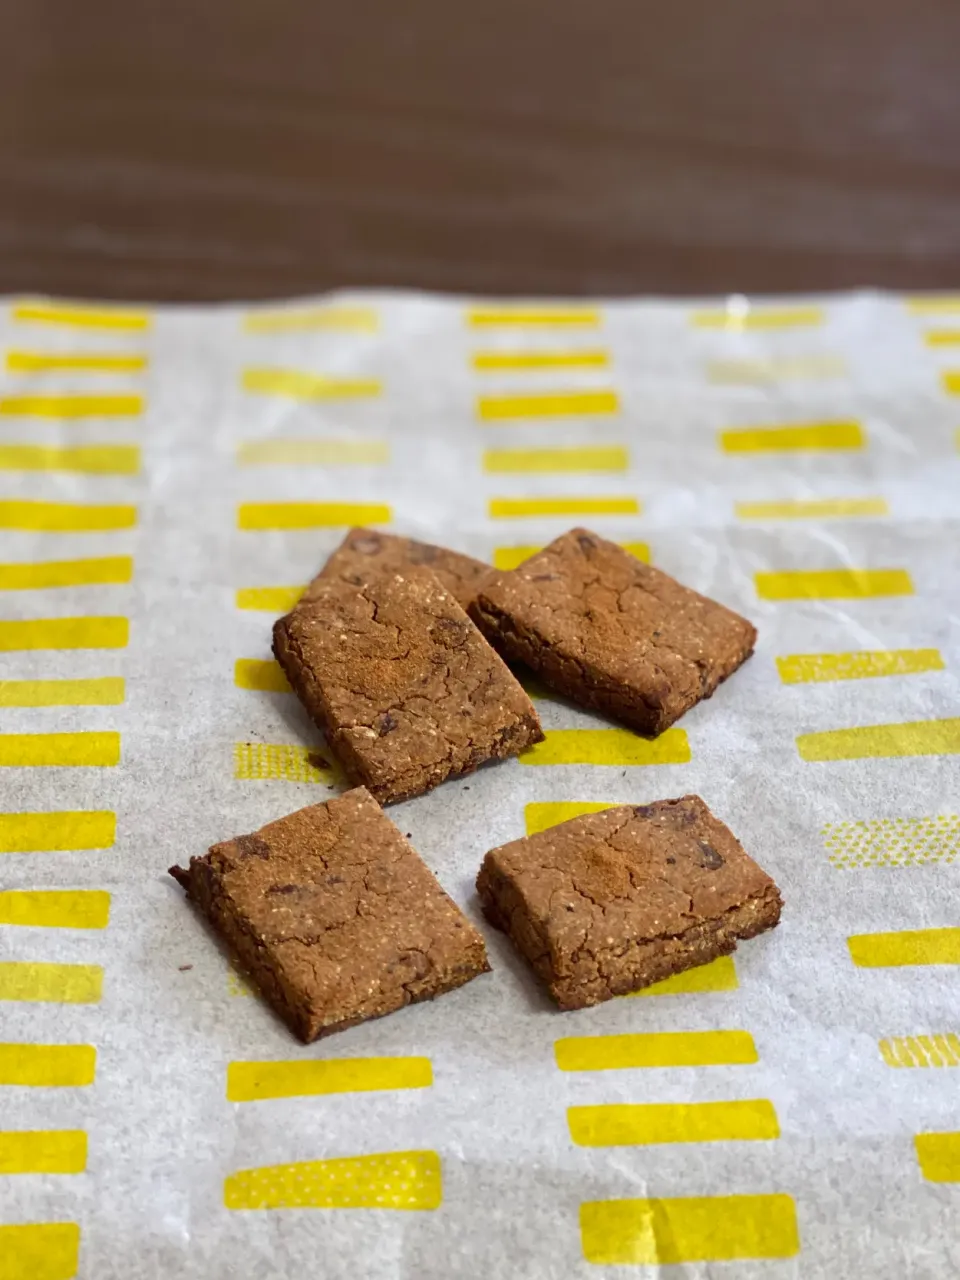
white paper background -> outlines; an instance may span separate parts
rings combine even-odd
[[[795,1198],[802,1252],[790,1260],[691,1264],[665,1275],[744,1277],[948,1276],[960,1269],[959,1187],[924,1181],[912,1146],[915,1133],[960,1129],[959,1070],[891,1070],[880,1057],[881,1037],[958,1031],[956,967],[854,968],[848,934],[957,925],[955,865],[836,870],[819,834],[825,822],[956,813],[958,768],[953,756],[804,763],[794,742],[800,732],[960,716],[959,406],[940,387],[950,350],[924,346],[925,320],[896,298],[871,294],[826,299],[822,326],[737,332],[693,327],[688,304],[642,301],[605,304],[601,329],[470,329],[462,303],[406,293],[322,300],[377,310],[378,333],[329,330],[265,335],[244,333],[240,307],[157,309],[146,335],[1,321],[3,349],[147,352],[146,375],[3,374],[3,394],[142,389],[148,401],[143,418],[68,421],[0,416],[0,443],[140,443],[144,461],[139,477],[0,472],[0,496],[138,505],[137,528],[103,535],[0,532],[5,563],[132,554],[131,585],[0,593],[2,619],[110,614],[131,619],[127,649],[0,653],[2,679],[125,676],[123,706],[0,710],[2,733],[119,730],[123,757],[117,769],[4,768],[2,810],[115,809],[119,825],[114,849],[0,855],[2,889],[104,888],[113,895],[106,931],[0,927],[0,960],[102,964],[105,992],[98,1006],[0,1002],[0,1040],[96,1045],[96,1084],[84,1089],[0,1088],[0,1129],[86,1129],[89,1169],[79,1176],[0,1176],[0,1223],[77,1221],[83,1280],[301,1277],[552,1280],[625,1274],[583,1261],[577,1219],[582,1200],[786,1192]],[[490,558],[495,546],[543,543],[578,521],[616,540],[649,542],[654,564],[753,618],[761,632],[756,656],[715,697],[683,718],[694,758],[680,767],[524,767],[514,760],[389,811],[453,895],[477,919],[472,883],[485,849],[522,834],[526,802],[569,799],[635,803],[698,791],[783,888],[783,925],[737,952],[738,990],[614,1002],[573,1014],[555,1013],[501,937],[485,927],[494,972],[455,994],[303,1048],[256,998],[232,995],[226,962],[165,868],[329,793],[310,783],[235,780],[233,743],[318,741],[291,697],[235,688],[234,660],[269,656],[270,615],[235,608],[236,587],[305,582],[344,531],[240,532],[237,503],[286,499],[390,502],[394,529]],[[411,1148],[435,1149],[443,1162],[443,1206],[435,1212],[318,1211],[230,1212],[223,1207],[223,1178],[250,1166]],[[564,1114],[570,1104],[723,1100],[770,1098],[783,1131],[776,1141],[584,1149],[571,1144]],[[233,1104],[225,1101],[225,1070],[231,1059],[428,1055],[435,1075],[431,1089]],[[563,1074],[553,1062],[558,1036],[728,1028],[749,1030],[760,1052],[757,1065]],[[907,569],[916,594],[842,601],[766,602],[756,598],[755,571],[849,567]],[[776,655],[937,647],[947,668],[915,676],[783,686]],[[481,425],[475,411],[478,393],[614,386],[623,404],[619,416]],[[725,455],[716,444],[719,429],[854,418],[862,422],[869,446],[861,451]],[[389,440],[392,460],[381,467],[238,467],[236,445],[268,436]],[[482,450],[587,444],[625,444],[632,460],[627,475],[486,475]],[[247,365],[383,380],[380,398],[302,402],[241,390]],[[492,521],[486,511],[492,495],[636,494],[643,515]],[[883,496],[892,514],[882,519],[736,521],[734,501]],[[846,376],[741,386],[711,382],[708,361],[827,355],[846,362]],[[610,370],[478,374],[469,361],[476,349],[606,349]],[[562,703],[540,703],[546,729],[601,723]]]

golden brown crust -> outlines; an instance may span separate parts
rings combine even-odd
[[[583,529],[573,529],[510,572],[503,573],[483,583],[470,613],[488,639],[508,660],[522,662],[539,674],[545,683],[580,704],[606,713],[644,733],[659,734],[699,701],[707,697],[752,653],[757,633],[751,622],[636,559],[622,548]]]
[[[485,761],[513,756],[543,737],[534,707],[511,672],[486,642],[458,604],[432,573],[422,568],[373,576],[359,586],[335,578],[315,584],[314,594],[274,625],[274,651],[290,682],[353,782],[364,784],[383,805],[419,795],[448,778],[472,771]]]
[[[777,925],[782,904],[776,884],[747,854],[731,832],[696,795],[642,806],[622,806],[586,815],[487,852],[476,885],[485,914],[495,926],[506,932],[546,985],[562,1009],[580,1008],[626,993],[733,951],[737,942]]]
[[[173,867],[171,873],[233,951],[274,1009],[305,1042],[451,990],[489,969],[482,937],[444,892],[420,857],[362,787],[335,799],[297,811],[252,833],[213,846],[205,856],[191,859],[188,869]]]

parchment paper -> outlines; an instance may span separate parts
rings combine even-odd
[[[0,1136],[0,1226],[65,1222],[80,1226],[78,1275],[88,1280],[347,1278],[558,1280],[632,1273],[585,1260],[577,1214],[585,1201],[779,1195],[793,1197],[800,1248],[792,1257],[667,1265],[665,1276],[944,1277],[960,1269],[959,1186],[923,1177],[914,1135],[960,1130],[960,1055],[946,1066],[891,1067],[879,1042],[958,1032],[956,963],[856,966],[848,936],[957,927],[957,725],[942,730],[940,754],[820,761],[800,758],[798,734],[960,717],[959,405],[945,390],[952,348],[924,342],[950,318],[877,293],[814,299],[596,303],[597,322],[470,324],[467,300],[371,293],[289,302],[290,314],[333,308],[340,320],[275,325],[271,308],[151,308],[146,330],[19,319],[11,302],[0,327],[5,352],[145,353],[144,373],[66,369],[3,373],[3,396],[142,393],[142,416],[51,417],[0,412],[0,445],[138,444],[143,460],[137,476],[3,469],[0,498],[137,506],[135,528],[72,534],[3,529],[3,563],[133,556],[130,583],[0,591],[2,620],[114,616],[130,619],[126,648],[14,650],[0,654],[3,681],[124,677],[122,705],[0,708],[3,734],[119,732],[122,750],[116,767],[4,767],[3,812],[113,810],[117,837],[111,848],[0,854],[3,890],[102,889],[112,895],[107,929],[0,926],[0,961],[103,966],[99,1003],[0,1001],[3,1043],[94,1045],[96,1081],[83,1087],[0,1086],[0,1129],[87,1132],[85,1172],[4,1176]],[[479,922],[473,880],[485,850],[524,833],[525,804],[552,801],[638,802],[699,792],[783,889],[783,925],[736,952],[736,989],[619,1000],[573,1014],[556,1013],[502,937],[484,925],[494,972],[456,993],[303,1048],[243,984],[165,870],[212,844],[330,795],[323,782],[235,778],[235,743],[317,746],[320,740],[290,695],[236,687],[236,659],[268,659],[271,612],[237,608],[237,589],[305,583],[345,530],[241,531],[238,505],[287,501],[389,504],[392,529],[491,558],[496,547],[542,544],[577,522],[619,541],[647,543],[654,564],[754,619],[761,635],[755,658],[684,720],[690,763],[635,767],[502,764],[389,811],[451,894]],[[229,1211],[224,1179],[245,1168],[412,1149],[438,1153],[443,1201],[437,1210],[295,1209]],[[780,1125],[777,1139],[577,1147],[570,1139],[569,1106],[769,1099]],[[431,1087],[233,1103],[226,1097],[230,1061],[427,1056]],[[746,1030],[756,1063],[573,1072],[558,1069],[553,1046],[559,1037]],[[910,593],[852,598],[760,599],[755,573],[844,569],[905,571]],[[777,657],[936,650],[943,667],[865,678],[783,683]],[[239,445],[287,438],[387,443],[390,461],[377,465],[239,465]],[[484,451],[620,446],[630,455],[626,472],[485,472]],[[863,447],[728,452],[719,433],[763,427],[860,423]],[[612,390],[619,413],[482,420],[477,397]],[[380,381],[382,392],[306,399],[243,389],[244,369],[293,370],[317,378]],[[490,518],[493,497],[636,497],[640,513]],[[825,826],[943,817],[919,862],[917,824],[865,829],[887,865],[835,866]],[[737,518],[736,504],[874,498],[887,513],[836,518]],[[605,352],[608,366],[476,369],[476,353]],[[551,698],[538,703],[546,730],[608,728],[604,721]],[[69,1276],[51,1255],[29,1264],[7,1252],[7,1276]],[[937,935],[916,953],[941,955],[955,935]],[[697,321],[701,310],[727,310],[729,325]]]

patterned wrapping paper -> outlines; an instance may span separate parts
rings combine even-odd
[[[960,625],[960,299],[861,295],[761,301],[506,304],[371,292],[261,307],[123,309],[16,299],[4,309],[0,396],[0,1275],[6,1280],[276,1279],[280,1277],[552,1280],[642,1274],[737,1277],[949,1276],[959,1269],[960,1148],[957,877]],[[454,994],[303,1048],[276,1021],[191,911],[165,868],[330,793],[339,780],[309,757],[322,745],[270,660],[269,627],[354,521],[441,542],[506,566],[574,524],[588,525],[758,623],[757,656],[654,744],[546,695],[539,700],[546,746],[389,811],[454,897],[479,919],[472,882],[485,849],[591,806],[700,793],[779,883],[787,900],[782,926],[723,960],[643,994],[565,1016],[555,1012],[503,938],[486,927],[493,972]]]

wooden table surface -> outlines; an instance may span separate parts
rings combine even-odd
[[[960,5],[954,0],[711,0],[401,0],[171,0],[137,7],[94,0],[6,0],[4,73],[0,80],[0,290],[124,298],[205,299],[281,296],[361,283],[503,293],[607,293],[807,290],[873,284],[915,289],[960,286]]]

